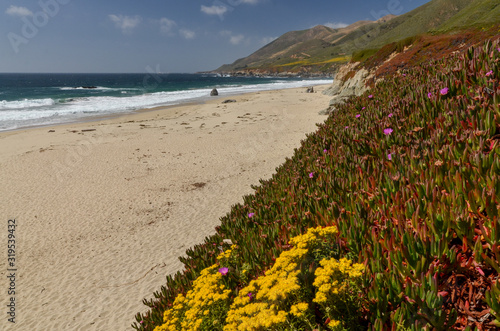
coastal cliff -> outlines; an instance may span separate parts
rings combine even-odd
[[[335,110],[335,106],[339,104],[343,104],[346,100],[352,96],[359,96],[366,92],[369,88],[367,83],[373,75],[365,68],[358,68],[361,63],[348,63],[340,67],[331,86],[322,93],[332,97],[329,107],[320,113],[327,115]]]

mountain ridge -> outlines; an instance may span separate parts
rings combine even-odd
[[[335,29],[320,25],[304,30],[290,31],[248,56],[237,60],[231,64],[226,64],[211,72],[242,75],[309,74],[334,74],[339,66],[349,61],[353,52],[364,50],[377,50],[389,43],[400,41],[406,38],[428,33],[452,33],[461,29],[469,27],[480,28],[500,22],[500,5],[497,0],[433,0],[409,12],[398,16],[392,15],[385,16],[375,21],[364,20],[355,22],[344,28]]]

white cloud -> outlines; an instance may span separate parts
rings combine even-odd
[[[348,26],[349,25],[341,22],[329,22],[322,25],[335,29],[343,28]]]
[[[160,31],[164,34],[172,34],[173,32],[173,28],[174,30],[177,25],[176,22],[167,18],[161,18],[159,22],[160,26]]]
[[[230,38],[230,42],[231,44],[236,45],[240,44],[244,39],[244,35],[238,34],[240,35],[231,36]]]
[[[266,45],[277,39],[277,37],[265,37],[261,39],[260,42],[262,45]]]
[[[241,34],[235,35],[233,35],[233,32],[229,30],[223,30],[218,33],[223,37],[228,38],[230,43],[234,45],[238,45],[245,41],[245,36]]]
[[[142,20],[143,19],[139,16],[129,17],[131,16],[116,15],[112,14],[107,17],[114,23],[117,28],[121,29],[123,33],[127,33],[130,32],[140,24]]]
[[[209,15],[217,15],[221,16],[225,14],[228,10],[228,8],[224,6],[218,6],[214,5],[209,7],[202,5],[201,7],[201,11],[206,14]]]
[[[17,16],[22,17],[29,16],[33,16],[33,12],[28,9],[29,8],[23,7],[19,7],[12,5],[6,10],[6,12],[5,13],[11,16]]]
[[[241,3],[252,4],[256,4],[261,0],[240,0]]]
[[[179,31],[180,35],[184,37],[186,39],[193,39],[195,36],[195,32],[187,29],[180,29]]]

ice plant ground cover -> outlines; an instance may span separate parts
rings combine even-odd
[[[363,96],[351,99],[337,109],[315,133],[308,136],[290,159],[278,168],[271,179],[261,181],[254,194],[244,197],[244,203],[233,206],[230,213],[221,219],[221,224],[205,242],[187,251],[187,258],[181,258],[186,270],[167,277],[167,282],[151,301],[144,301],[151,309],[145,315],[137,314],[134,327],[139,330],[152,330],[164,324],[164,314],[177,306],[176,298],[187,295],[199,285],[197,281],[207,269],[225,283],[217,289],[227,302],[217,302],[214,312],[227,317],[210,326],[210,330],[223,330],[236,299],[259,303],[259,293],[247,288],[267,275],[281,263],[280,256],[295,249],[291,239],[308,233],[308,229],[334,226],[338,231],[332,243],[312,250],[317,255],[300,269],[301,273],[312,277],[298,281],[300,289],[289,307],[279,309],[273,318],[280,318],[280,310],[298,320],[304,310],[318,312],[308,320],[314,325],[297,328],[325,330],[355,325],[376,330],[398,329],[415,330],[477,329],[494,330],[500,326],[500,248],[499,207],[500,203],[500,45],[494,40],[444,59],[425,63],[387,77]],[[321,292],[331,296],[325,276],[314,286],[314,277],[344,261],[365,265],[360,281],[362,304],[355,324],[341,325],[345,320],[330,317],[321,306]],[[229,248],[228,239],[235,245],[235,253],[218,260],[221,247],[226,252]],[[227,267],[226,276],[217,271]],[[364,108],[362,117],[354,118]],[[292,267],[288,274],[298,271]],[[337,306],[330,304],[330,312]],[[383,130],[392,129],[389,135]]]

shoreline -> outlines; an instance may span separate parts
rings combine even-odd
[[[166,101],[150,104],[145,104],[128,109],[124,104],[122,110],[113,107],[114,111],[94,114],[90,113],[84,116],[85,113],[75,112],[77,118],[64,116],[57,121],[52,123],[45,123],[47,118],[37,118],[38,124],[23,124],[17,123],[15,127],[5,128],[0,129],[0,133],[36,128],[49,127],[84,122],[91,122],[123,116],[140,112],[154,110],[163,108],[202,103],[225,97],[229,98],[240,95],[259,92],[287,89],[300,88],[306,88],[312,86],[319,86],[329,84],[324,81],[316,80],[311,80],[309,84],[276,88],[271,86],[276,83],[265,83],[260,86],[271,85],[263,89],[258,88],[259,84],[255,85],[242,85],[238,87],[247,87],[254,86],[254,89],[244,90],[231,90],[235,86],[224,86],[216,87],[221,93],[217,96],[210,96],[210,89],[200,88],[202,89],[160,92],[149,94],[150,99],[158,93],[175,93],[180,92],[187,93],[191,91],[202,91],[206,90],[204,95],[190,96],[186,96],[178,100],[172,101]],[[143,97],[147,94],[131,96],[129,98]],[[297,81],[304,84],[307,80]],[[115,101],[121,100],[123,98],[117,98]],[[127,97],[123,97],[126,102]]]
[[[188,248],[200,243],[211,234],[232,205],[242,202],[242,197],[253,192],[250,185],[258,185],[260,179],[269,178],[309,133],[316,131],[316,123],[322,123],[327,117],[317,113],[328,107],[330,97],[320,93],[330,85],[315,86],[316,93],[306,93],[306,88],[297,88],[247,93],[229,97],[236,103],[223,104],[224,96],[199,104],[169,106],[91,122],[65,124],[0,133],[0,180],[2,184],[0,206],[5,220],[15,218],[18,223],[16,232],[18,265],[17,324],[7,324],[5,330],[61,330],[130,330],[136,313],[148,311],[142,300],[151,299],[164,283],[166,275],[179,271],[182,266],[178,259]],[[0,273],[0,286],[7,289],[6,262],[2,262]],[[7,231],[1,231],[0,242],[7,243]],[[0,318],[0,329],[8,321]]]

